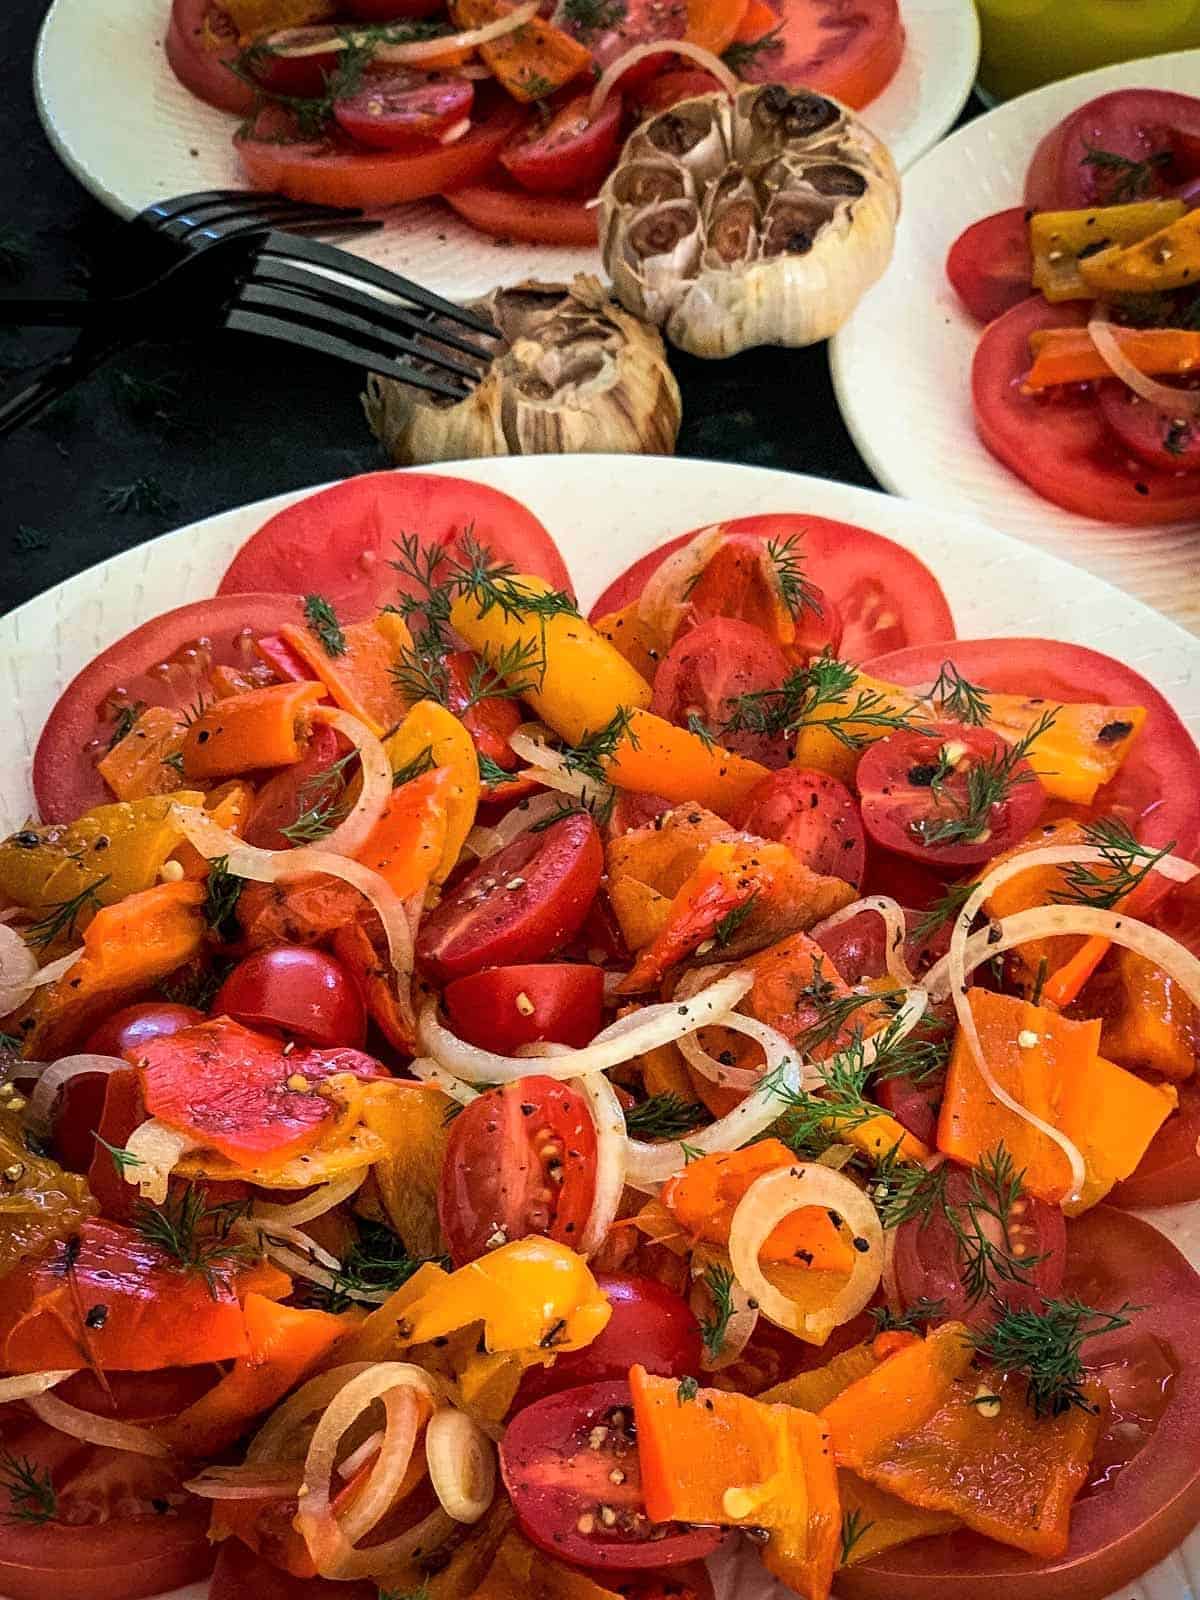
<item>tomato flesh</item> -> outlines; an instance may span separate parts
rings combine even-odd
[[[358,144],[381,150],[401,150],[411,147],[414,141],[435,139],[471,115],[475,92],[473,81],[463,78],[445,78],[392,69],[386,73],[370,73],[362,87],[354,94],[334,101],[334,117],[342,131]]]
[[[1079,209],[1165,194],[1200,174],[1200,101],[1189,95],[1149,89],[1119,90],[1091,100],[1054,127],[1038,145],[1026,174],[1025,204],[1039,210]],[[1142,167],[1138,175],[1131,174],[1130,166],[1087,159],[1097,149]]]
[[[610,95],[594,120],[589,115],[589,96],[580,96],[558,110],[545,128],[518,137],[501,155],[501,164],[517,183],[531,192],[561,194],[594,189],[612,168],[617,155],[623,111],[620,95]]]
[[[598,243],[598,210],[584,198],[557,194],[538,194],[485,177],[458,185],[442,196],[451,209],[479,230],[496,238],[540,244],[578,245],[596,247]]]
[[[254,89],[231,70],[241,51],[237,28],[226,11],[212,0],[174,0],[164,46],[167,60],[174,74],[191,93],[215,107],[241,116],[250,113],[254,104]]]
[[[569,1086],[552,1079],[532,1075],[480,1095],[455,1118],[442,1167],[438,1198],[439,1218],[455,1265],[460,1267],[508,1241],[537,1233],[568,1245],[578,1242],[591,1209],[595,1185],[596,1155],[595,1123],[582,1096]]]
[[[738,709],[736,702],[739,696],[778,689],[789,673],[789,665],[781,650],[758,626],[730,618],[714,617],[681,634],[660,663],[655,677],[651,711],[684,728],[695,718],[711,737],[729,749],[772,768],[782,767],[788,759],[787,736],[728,726]]]
[[[947,276],[967,311],[981,322],[990,322],[1031,295],[1033,263],[1029,239],[1028,212],[1024,207],[1016,207],[984,218],[970,226],[956,240],[949,253],[946,266]]]
[[[844,784],[826,773],[788,767],[761,781],[749,794],[733,820],[745,831],[785,844],[797,858],[819,875],[839,877],[857,887],[864,876],[866,856],[865,837],[857,803]]]
[[[490,968],[450,982],[445,991],[445,1002],[453,1029],[468,1041],[505,1055],[513,1055],[521,1045],[549,1041],[576,1047],[586,1045],[601,1030],[603,997],[603,971],[596,966],[563,962]]]
[[[1122,384],[1105,382],[1097,387],[1097,402],[1102,418],[1120,444],[1135,457],[1151,466],[1167,472],[1194,471],[1200,467],[1200,425],[1167,409],[1162,409],[1140,398]],[[1193,398],[1193,391],[1185,389],[1181,393]]]
[[[897,0],[856,0],[852,6],[841,0],[768,0],[778,19],[775,39],[738,70],[741,77],[750,82],[774,82],[830,95],[857,110],[881,94],[896,72],[903,56],[905,37]]]
[[[338,735],[327,724],[315,723],[305,753],[298,762],[276,773],[257,792],[243,835],[247,843],[266,849],[288,849],[295,843],[284,830],[293,827],[304,812],[339,801],[344,789],[333,770],[341,749]]]
[[[235,966],[215,997],[211,1009],[214,1016],[228,1015],[249,1027],[273,1028],[321,1047],[349,1046],[360,1049],[366,1038],[366,1012],[357,985],[339,961],[321,951],[306,947],[285,945],[257,952]]]

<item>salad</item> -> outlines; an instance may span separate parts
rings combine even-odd
[[[251,185],[324,204],[378,208],[439,194],[472,225],[500,237],[546,243],[596,245],[598,221],[590,202],[617,161],[624,138],[640,118],[720,85],[732,92],[738,82],[802,85],[860,108],[882,91],[898,68],[905,42],[896,0],[613,0],[563,0],[556,7],[529,0],[401,0],[174,0],[165,51],[175,75],[193,94],[242,118],[233,142]]]
[[[1042,638],[959,640],[938,581],[912,554],[867,530],[813,516],[754,515],[677,536],[623,573],[585,618],[552,535],[511,497],[451,477],[375,473],[319,492],[274,515],[238,552],[215,595],[145,622],[85,667],[52,708],[33,762],[37,813],[0,844],[0,1275],[0,1593],[29,1600],[57,1584],[81,1600],[135,1600],[211,1574],[213,1600],[253,1593],[285,1600],[713,1599],[710,1570],[805,1597],[965,1598],[982,1584],[1024,1600],[1106,1597],[1168,1553],[1200,1516],[1200,1278],[1164,1234],[1130,1210],[1200,1199],[1195,1007],[1200,1003],[1200,754],[1165,698],[1125,663]]]
[[[949,280],[970,313],[986,324],[973,362],[972,393],[977,434],[991,452],[1042,496],[1072,511],[1099,519],[1146,525],[1196,519],[1200,510],[1200,243],[1200,99],[1167,91],[1136,89],[1112,92],[1084,105],[1049,132],[1037,147],[1026,175],[1024,205],[984,218],[960,235],[946,261]]]

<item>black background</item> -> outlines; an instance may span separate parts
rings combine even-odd
[[[362,377],[345,365],[231,334],[219,342],[142,348],[79,388],[36,424],[0,441],[0,611],[11,607],[97,561],[180,524],[262,497],[385,465],[358,404]],[[40,129],[30,84],[34,42],[48,0],[2,0],[0,7],[0,242],[29,255],[26,263],[0,253],[0,295],[86,294],[91,264],[119,246],[119,224],[63,170]],[[683,455],[765,465],[875,486],[836,412],[823,346],[805,351],[767,349],[715,364],[673,354],[685,404],[678,450]],[[21,332],[0,326],[0,388],[16,388],[70,336],[60,331]]]

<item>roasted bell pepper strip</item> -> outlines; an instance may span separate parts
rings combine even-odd
[[[607,780],[617,786],[639,793],[659,795],[674,804],[697,804],[715,810],[735,808],[767,773],[760,764],[729,751],[650,712],[641,709],[632,713],[626,735],[620,740],[611,759],[603,763]]]
[[[480,54],[492,74],[514,99],[523,102],[539,101],[591,68],[592,54],[573,37],[540,17],[536,16],[518,30],[480,47]],[[509,14],[514,8],[513,0],[452,0],[451,14],[459,29],[478,28]]]
[[[253,788],[246,782],[234,780],[211,791],[203,800],[203,807],[217,824],[240,837],[243,833],[252,811],[255,797]],[[172,860],[177,861],[183,869],[184,877],[207,882],[211,867],[210,861],[201,855],[189,841],[182,839],[172,853]],[[171,797],[175,803],[191,803],[184,792]]]
[[[662,932],[669,918],[672,899],[698,866],[710,844],[731,831],[728,822],[699,805],[678,806],[659,817],[654,824],[644,825],[611,839],[606,846],[606,866],[609,898],[628,951],[638,952]]]
[[[97,770],[118,800],[133,800],[172,792],[183,787],[183,780],[174,762],[181,753],[187,726],[178,714],[164,707],[153,706],[143,711],[130,730],[97,764]]]
[[[412,1025],[402,1012],[398,1002],[390,960],[384,945],[377,947],[368,929],[361,921],[352,920],[337,928],[333,935],[334,953],[352,972],[361,986],[370,1016],[392,1048],[410,1056],[418,1053]]]
[[[734,1210],[752,1183],[765,1173],[795,1164],[795,1154],[779,1140],[771,1138],[733,1152],[718,1152],[694,1161],[665,1185],[659,1199],[691,1237],[727,1245]],[[763,1260],[847,1273],[855,1262],[852,1250],[826,1210],[814,1207],[796,1211],[776,1227],[765,1243],[761,1253]]]
[[[385,1144],[389,1154],[373,1166],[374,1179],[389,1222],[411,1256],[432,1258],[443,1250],[437,1206],[441,1170],[449,1135],[448,1112],[453,1105],[440,1090],[417,1083],[397,1081],[392,1095],[373,1097],[364,1109],[364,1122]]]
[[[344,1316],[285,1306],[257,1294],[247,1294],[242,1308],[248,1349],[212,1389],[155,1432],[180,1457],[194,1459],[218,1455],[243,1436],[254,1419],[272,1407],[297,1385],[357,1322],[357,1316]]]
[[[1032,284],[1051,303],[1093,297],[1081,267],[1102,249],[1108,254],[1110,246],[1124,246],[1146,238],[1183,215],[1186,208],[1181,200],[1150,200],[1093,209],[1035,213],[1030,219],[1029,228],[1033,265]]]
[[[1111,369],[1096,348],[1085,327],[1035,331],[1030,340],[1033,363],[1024,380],[1024,390],[1034,392],[1058,385],[1101,380],[1112,376]],[[1144,374],[1152,376],[1185,375],[1200,368],[1200,332],[1172,329],[1117,328],[1113,331],[1122,354]]]
[[[1099,788],[1113,780],[1138,737],[1147,715],[1145,708],[1084,703],[1054,704],[1052,724],[1030,745],[1028,760],[1050,797],[1090,806]],[[988,727],[1013,743],[1019,741],[1036,725],[1048,707],[1042,699],[988,692]]]
[[[1156,1073],[1180,1083],[1194,1075],[1196,1064],[1196,1012],[1174,979],[1136,952],[1123,948],[1116,952],[1103,999],[1104,1013],[1100,1045],[1106,1058],[1123,1067]]]
[[[3,1174],[3,1207],[0,1211],[0,1276],[26,1259],[39,1255],[76,1231],[84,1219],[98,1211],[97,1200],[83,1176],[67,1170],[51,1157],[38,1154],[23,1125],[21,1113],[0,1104],[0,1170]],[[61,1151],[63,1160],[72,1159],[67,1151]]]
[[[405,714],[406,702],[393,677],[402,650],[412,643],[407,627],[397,615],[382,612],[374,619],[347,625],[342,630],[345,647],[341,654],[330,655],[321,640],[309,630],[297,624],[285,624],[280,630],[280,638],[299,656],[324,686],[336,704],[360,719],[379,737],[397,725]]]
[[[605,1585],[599,1578],[565,1566],[531,1546],[516,1531],[507,1535],[477,1587],[440,1590],[435,1587],[431,1588],[429,1600],[455,1600],[469,1593],[470,1600],[620,1600],[619,1594]],[[665,1589],[654,1592],[665,1595]]]
[[[312,709],[322,698],[320,685],[311,681],[274,685],[216,701],[189,725],[182,746],[185,775],[200,780],[225,779],[253,770],[294,765],[304,753]]]
[[[807,1600],[823,1600],[829,1593],[841,1539],[841,1511],[828,1427],[818,1417],[793,1407],[769,1405],[737,1393],[702,1388],[692,1400],[680,1402],[678,1380],[650,1376],[640,1365],[629,1372],[646,1511],[653,1521],[679,1521],[765,1528],[769,1536],[761,1552],[765,1567]]]
[[[657,631],[640,618],[637,601],[625,607],[596,619],[594,625],[598,633],[616,648],[633,669],[648,682],[652,682],[658,665],[668,646]]]
[[[837,1462],[910,1504],[956,1516],[976,1532],[1044,1558],[1061,1554],[1067,1549],[1071,1503],[1087,1478],[1093,1449],[1108,1410],[1105,1392],[1099,1385],[1087,1384],[1084,1391],[1095,1412],[1073,1407],[1060,1416],[1037,1416],[1026,1401],[1024,1380],[989,1372],[986,1389],[1000,1398],[999,1412],[984,1416],[978,1404],[979,1375],[970,1371],[974,1346],[964,1325],[949,1322],[881,1363],[874,1372],[852,1384],[821,1411],[831,1433]]]
[[[608,895],[623,940],[628,950],[634,954],[653,942],[665,929],[671,913],[672,900],[634,877],[626,875],[609,882]]]
[[[148,1114],[238,1166],[257,1168],[269,1162],[282,1162],[313,1148],[338,1116],[338,1087],[328,1081],[341,1073],[368,1080],[388,1077],[384,1068],[372,1057],[352,1049],[287,1048],[281,1039],[256,1032],[225,1016],[143,1044],[133,1059]]]
[[[400,773],[427,758],[431,766],[449,770],[452,780],[442,798],[445,815],[445,837],[441,859],[433,875],[433,882],[443,882],[457,862],[466,838],[474,822],[481,791],[478,761],[472,737],[457,716],[435,701],[423,700],[416,703],[406,715],[399,728],[385,740],[384,746],[395,773]]]
[[[1096,295],[1170,292],[1200,284],[1200,215],[1193,211],[1180,215],[1138,242],[1116,246],[1080,261],[1079,270],[1088,291]]]
[[[958,1160],[972,1165],[1004,1143],[1031,1194],[1050,1203],[1061,1203],[1072,1216],[1096,1204],[1113,1185],[1133,1172],[1163,1121],[1178,1104],[1178,1093],[1172,1086],[1154,1086],[1098,1056],[1101,1022],[1076,1022],[1014,997],[972,988],[968,998],[988,1067],[1003,1089],[1035,1115],[1055,1127],[1078,1147],[1085,1163],[1086,1179],[1081,1196],[1068,1202],[1070,1171],[1065,1153],[1044,1134],[991,1096],[960,1030],[951,1059],[938,1126],[938,1149]]]
[[[383,813],[355,857],[382,877],[403,900],[415,895],[423,896],[444,858],[447,833],[447,803],[456,785],[452,770],[440,766],[392,790]]]
[[[779,18],[767,0],[749,0],[734,37],[735,43],[753,43],[766,36],[779,26]]]
[[[236,27],[242,44],[249,43],[270,32],[324,20],[336,14],[337,8],[332,0],[231,0],[223,8]]]

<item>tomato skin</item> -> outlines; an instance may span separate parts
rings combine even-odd
[[[968,227],[952,245],[945,265],[948,278],[968,312],[982,323],[990,322],[1031,295],[1033,262],[1028,229],[1029,212],[1023,207],[1016,207],[984,218]]]
[[[445,659],[448,707],[466,726],[480,755],[484,755],[508,771],[515,771],[519,763],[508,740],[526,718],[518,701],[511,698],[494,695],[476,699],[471,692],[471,679],[480,666],[480,658],[470,651],[450,652]]]
[[[1122,446],[1152,467],[1169,472],[1200,468],[1200,430],[1194,422],[1180,424],[1169,410],[1164,410],[1142,399],[1117,382],[1097,385],[1097,404],[1103,420]]]
[[[613,167],[619,147],[623,109],[620,95],[611,94],[594,120],[588,116],[589,96],[579,96],[557,110],[546,127],[521,134],[501,153],[501,164],[521,187],[535,193],[561,194],[593,189]]]
[[[404,150],[420,140],[437,139],[439,135],[471,115],[475,92],[473,81],[463,78],[447,78],[398,70],[369,74],[358,92],[334,102],[334,117],[342,131],[357,144],[380,150]]]
[[[1200,102],[1190,95],[1149,89],[1119,90],[1096,98],[1082,106],[1053,128],[1038,145],[1028,169],[1025,187],[1026,205],[1039,210],[1074,209],[1113,203],[1114,170],[1086,161],[1089,149],[1102,149],[1138,162],[1169,153],[1169,163],[1152,165],[1144,198],[1167,193],[1200,173]]]
[[[727,726],[737,708],[731,703],[740,695],[778,688],[788,675],[790,665],[779,648],[759,627],[733,618],[713,617],[680,634],[658,666],[653,686],[652,712],[685,728],[690,715],[696,715],[715,740],[735,752],[772,768],[782,768],[788,759],[787,738],[782,734],[768,734],[745,729],[730,731]]]
[[[319,1046],[361,1048],[366,1038],[366,1012],[358,987],[341,963],[325,953],[308,947],[284,945],[254,953],[234,967],[212,1002],[211,1015],[228,1015],[250,1027],[275,1028]]]
[[[1132,1175],[1114,1187],[1108,1198],[1115,1206],[1141,1209],[1200,1200],[1200,1082],[1195,1077],[1178,1085],[1179,1109],[1164,1124]]]
[[[532,195],[527,191],[485,177],[456,186],[442,196],[451,209],[481,231],[494,237],[533,243],[590,246],[598,246],[598,208],[590,207],[585,199],[553,194]]]
[[[857,803],[844,783],[826,773],[797,768],[787,768],[764,779],[750,792],[733,820],[743,830],[785,844],[799,860],[819,874],[838,877],[856,887],[862,883],[866,858],[865,837]]]
[[[337,51],[322,54],[304,57],[292,57],[265,55],[254,62],[252,69],[254,76],[270,94],[303,98],[314,98],[324,95],[328,78],[339,67]]]
[[[114,1013],[91,1034],[81,1048],[86,1053],[121,1056],[153,1038],[170,1035],[204,1020],[204,1014],[195,1007],[172,1003],[148,1001],[128,1006]]]
[[[545,1040],[581,1048],[601,1030],[603,997],[603,972],[597,966],[570,963],[548,963],[489,968],[456,980],[446,987],[444,998],[453,1029],[468,1041],[508,1056],[521,1046]]]
[[[640,1470],[635,1442],[616,1421],[615,1413],[632,1416],[632,1399],[627,1381],[588,1384],[550,1395],[525,1408],[508,1425],[499,1452],[501,1472],[522,1532],[531,1542],[559,1559],[589,1568],[637,1570],[670,1567],[708,1555],[724,1541],[724,1529],[692,1527],[653,1538],[643,1513],[641,1538],[621,1530],[621,1512],[636,1514],[642,1509]],[[602,1502],[618,1512],[618,1525],[608,1530],[596,1519],[591,1533],[581,1533],[577,1525],[584,1510],[593,1511]],[[589,1437],[600,1424],[608,1428],[608,1436],[599,1449],[590,1448]],[[615,1487],[609,1473],[619,1464],[622,1479]]]
[[[447,982],[491,966],[538,962],[566,943],[582,924],[599,887],[603,868],[603,848],[593,819],[584,812],[562,818],[540,833],[526,832],[468,874],[422,922],[417,941],[417,961],[436,981]]]
[[[764,51],[739,70],[746,82],[778,82],[832,96],[854,109],[861,109],[882,92],[897,71],[904,52],[905,37],[897,0],[856,0],[852,8],[834,0],[769,0],[778,19],[782,49]]]
[[[699,1373],[703,1344],[697,1319],[686,1301],[653,1278],[596,1274],[596,1280],[612,1307],[612,1317],[591,1345],[557,1356],[552,1366],[532,1368],[523,1378],[516,1403],[518,1409],[548,1395],[585,1384],[626,1379],[631,1365],[638,1362],[654,1375],[680,1377]]]
[[[254,108],[253,88],[230,70],[241,49],[236,27],[226,12],[211,0],[174,0],[164,46],[168,62],[176,77],[194,95],[219,109],[245,116]],[[209,43],[217,43],[220,48],[208,49]]]
[[[297,763],[278,772],[258,790],[243,832],[246,843],[266,849],[288,849],[294,842],[282,831],[294,825],[304,810],[319,804],[328,797],[336,799],[336,779],[331,776],[328,788],[315,782],[319,774],[328,772],[338,758],[341,746],[337,735],[327,724],[317,723],[313,726],[306,752]]]
[[[579,1240],[591,1209],[595,1185],[596,1127],[584,1098],[567,1084],[533,1074],[480,1095],[455,1117],[442,1166],[438,1197],[439,1217],[455,1266],[465,1265],[503,1242],[537,1233],[567,1245]],[[553,1203],[540,1197],[549,1192]]]

